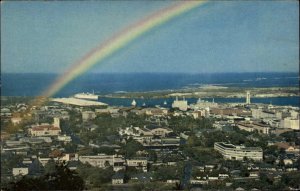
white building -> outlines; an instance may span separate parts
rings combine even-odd
[[[69,142],[73,141],[72,140],[71,136],[63,135],[59,135],[58,137],[58,141]]]
[[[115,172],[116,171],[123,169],[124,169],[124,164],[125,160],[124,160],[123,156],[118,155],[114,155],[98,154],[99,155],[87,156],[79,156],[79,160],[83,163],[88,163],[93,166],[97,167],[104,168],[108,166],[113,166]]]
[[[60,134],[61,130],[60,128],[52,126],[53,125],[48,125],[44,124],[46,125],[40,125],[34,126],[29,129],[29,133],[33,136],[56,136]]]
[[[82,114],[82,120],[85,121],[91,120],[96,118],[96,116],[95,112],[91,111],[83,111]]]
[[[196,104],[192,104],[190,105],[191,109],[197,110],[200,109],[213,108],[217,108],[218,106],[218,104],[214,102],[214,98],[212,102],[207,101],[203,100],[200,99],[200,98],[198,99]]]
[[[136,158],[132,159],[127,159],[126,162],[127,166],[130,167],[134,167],[142,169],[145,172],[147,172],[147,166],[148,162],[146,158]]]
[[[249,99],[251,99],[250,95],[250,91],[247,91],[246,94],[246,104],[251,104],[251,100]]]
[[[299,122],[299,119],[294,119],[290,117],[288,117],[282,120],[281,121],[281,125],[280,123],[281,128],[286,128],[291,129],[298,130],[300,129],[299,124],[300,120]]]
[[[172,108],[178,108],[178,109],[183,111],[187,111],[188,107],[188,104],[187,99],[186,101],[184,97],[183,100],[178,100],[178,98],[177,96],[175,101],[174,99],[174,102],[172,104]]]
[[[14,177],[15,176],[19,176],[17,175],[23,176],[28,174],[29,172],[29,171],[28,167],[20,167],[18,168],[13,168],[13,173],[12,171]]]
[[[253,122],[251,121],[249,122],[240,122],[236,123],[237,127],[242,130],[244,130],[250,132],[254,132],[252,131],[256,130],[259,132],[257,133],[264,134],[269,134],[270,132],[270,126],[265,124]]]
[[[221,153],[225,159],[236,160],[243,160],[246,156],[246,158],[251,159],[258,161],[264,160],[263,159],[263,151],[261,148],[257,147],[253,147],[237,146],[232,144],[228,144],[223,142],[216,142],[214,145],[214,149]]]
[[[119,108],[115,107],[117,108],[113,107],[106,107],[108,108],[103,108],[95,109],[95,112],[101,114],[103,113],[116,114],[119,112]]]
[[[56,117],[54,117],[53,120],[54,120],[53,125],[55,127],[60,128],[60,119]]]
[[[12,116],[11,121],[13,125],[17,125],[21,123],[22,119],[21,117],[13,117]]]
[[[123,184],[124,182],[124,176],[125,175],[118,173],[112,176],[112,184],[114,185]]]
[[[60,119],[58,118],[54,118],[54,122],[53,125],[46,123],[39,125],[35,125],[28,129],[29,133],[33,136],[56,136],[60,134],[61,133],[60,124]]]
[[[125,129],[121,129],[120,128],[119,133],[121,136],[125,135],[129,137],[140,137],[147,136],[151,137],[155,135],[163,137],[167,136],[165,135],[174,131],[173,130],[166,127],[146,127],[146,126],[139,128],[141,127],[134,127],[130,126],[132,127],[126,127]]]

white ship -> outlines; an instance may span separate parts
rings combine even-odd
[[[133,99],[132,103],[131,104],[132,106],[136,106],[136,104],[137,104],[135,100]]]
[[[75,94],[74,97],[79,99],[94,100],[98,100],[98,95],[96,95],[93,93],[77,93],[79,94]]]

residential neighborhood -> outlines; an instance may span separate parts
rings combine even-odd
[[[53,172],[57,164],[65,164],[67,168],[76,173],[82,178],[86,189],[99,188],[106,190],[138,190],[159,185],[160,190],[198,189],[207,190],[213,189],[236,190],[295,189],[299,188],[299,152],[299,111],[297,107],[239,103],[235,104],[205,102],[201,100],[196,103],[181,102],[176,98],[171,108],[160,107],[138,107],[134,105],[130,107],[106,106],[81,106],[53,101],[49,101],[45,106],[30,106],[29,103],[18,102],[11,104],[5,102],[1,107],[1,180],[3,188],[25,176],[30,177],[37,177]]]

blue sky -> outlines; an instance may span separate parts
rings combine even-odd
[[[189,73],[238,72],[299,72],[299,5],[297,1],[213,1],[205,4],[185,14],[180,16],[140,37],[123,49],[90,70],[90,72],[185,72]],[[62,72],[92,49],[121,29],[160,9],[168,6],[175,2],[167,1],[53,1],[30,1],[24,2],[13,1],[1,3],[1,72],[49,72],[53,73]]]

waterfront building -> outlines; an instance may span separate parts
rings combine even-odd
[[[235,145],[222,142],[216,142],[214,145],[214,149],[222,154],[225,159],[236,160],[243,160],[246,156],[246,158],[251,159],[258,161],[264,160],[263,159],[263,151],[261,148],[257,147],[253,147],[237,146]]]
[[[190,105],[191,109],[197,110],[200,109],[212,108],[216,108],[218,107],[218,103],[215,103],[214,100],[214,98],[212,102],[211,102],[203,100],[202,101],[200,97],[197,101],[197,103],[193,104]]]
[[[182,111],[187,111],[188,107],[188,103],[186,99],[185,101],[185,99],[183,96],[183,100],[178,100],[178,98],[177,96],[175,101],[174,99],[174,102],[172,104],[172,108],[177,108]]]

